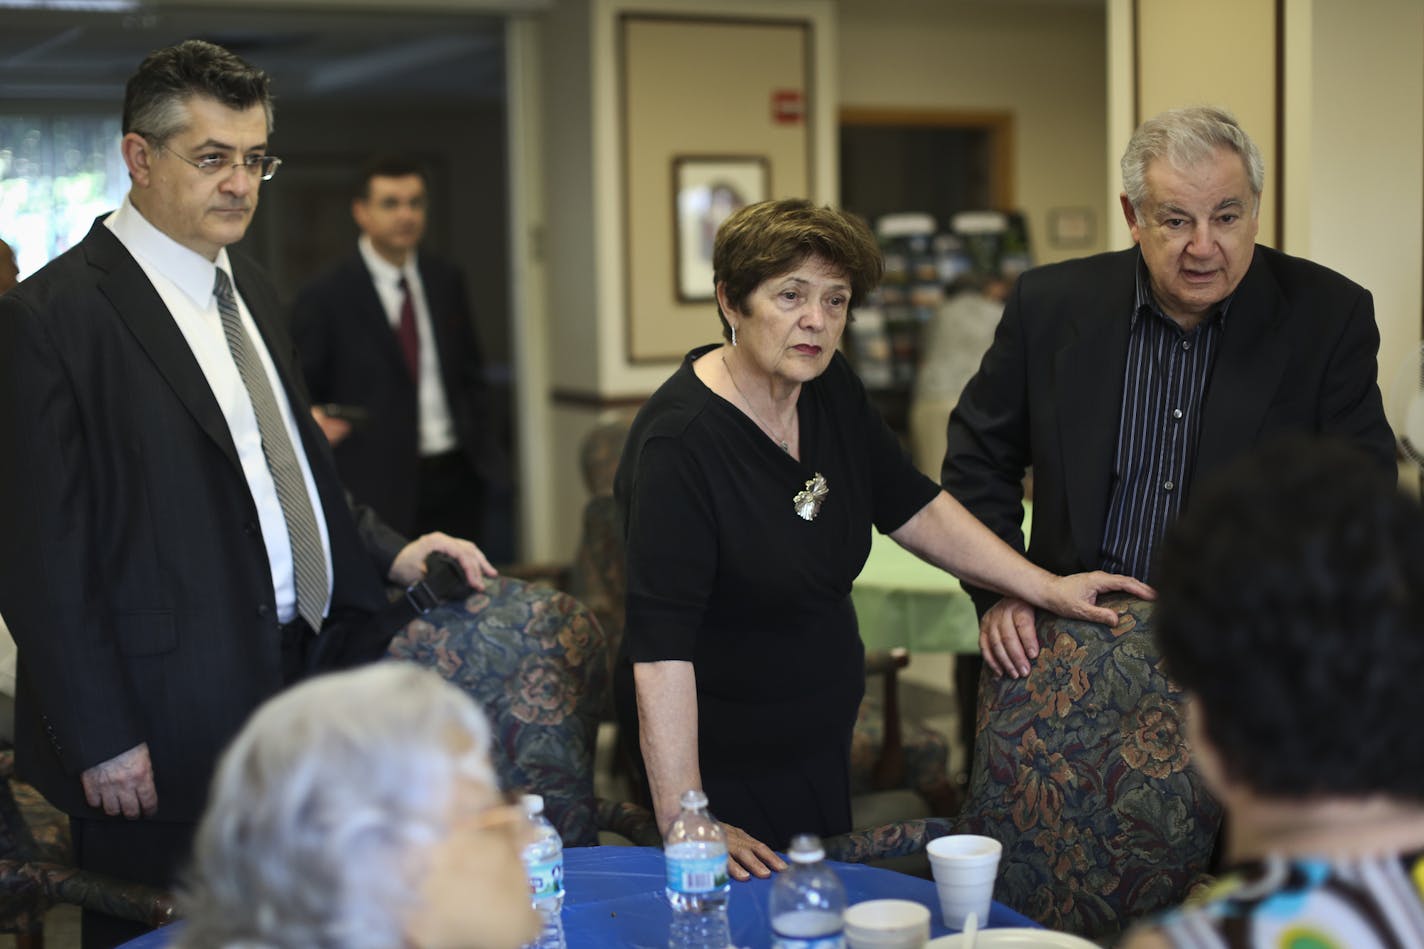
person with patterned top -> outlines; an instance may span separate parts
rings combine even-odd
[[[1164,542],[1158,567],[1157,633],[1168,673],[1189,693],[1189,732],[1195,764],[1223,802],[1228,816],[1224,874],[1200,899],[1130,932],[1124,946],[1134,949],[1168,946],[1184,949],[1389,949],[1424,946],[1424,733],[1419,728],[1424,701],[1417,679],[1424,662],[1424,511],[1378,472],[1358,448],[1340,441],[1292,437],[1236,463],[1204,489]]]

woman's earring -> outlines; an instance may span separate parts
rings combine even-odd
[[[734,348],[738,345],[737,340],[737,331],[735,325],[731,325],[731,344]]]

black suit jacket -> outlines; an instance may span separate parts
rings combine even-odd
[[[300,290],[292,309],[292,329],[313,401],[361,406],[368,412],[368,422],[335,446],[334,453],[342,481],[358,501],[370,505],[397,530],[413,533],[417,502],[419,418],[416,387],[406,368],[399,344],[362,256],[356,252]],[[431,316],[441,375],[459,446],[475,469],[489,481],[494,440],[489,437],[480,359],[463,279],[456,267],[423,252],[419,255],[419,270]]]
[[[255,707],[282,686],[281,649],[270,568],[252,498],[225,419],[185,339],[142,269],[101,221],[85,240],[0,299],[0,509],[0,608],[19,646],[16,747],[21,773],[71,816],[103,816],[84,802],[79,773],[144,741],[149,745],[159,798],[159,820],[196,820],[217,755]],[[274,293],[255,265],[232,253],[235,281],[275,362],[299,425],[330,535],[334,586],[331,617],[360,618],[385,605],[381,578],[402,540],[368,518],[360,529],[347,504],[324,440],[312,420]]]
[[[1032,269],[1019,278],[991,347],[950,417],[942,483],[961,503],[1016,549],[1023,550],[1021,481],[1027,466],[1034,471],[1034,513],[1028,558],[1058,574],[1097,569],[1110,494],[1139,251],[1134,249]],[[1190,484],[1271,436],[1289,432],[1330,433],[1353,439],[1386,470],[1394,472],[1394,444],[1375,377],[1379,338],[1369,292],[1322,266],[1259,246],[1233,297],[1203,404],[1199,448]],[[971,589],[981,614],[998,595]]]

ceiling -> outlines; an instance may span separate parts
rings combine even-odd
[[[504,98],[503,20],[499,16],[470,14],[289,11],[278,9],[199,9],[139,8],[126,12],[10,8],[16,0],[0,0],[0,100],[12,107],[21,103],[66,101],[112,104],[121,100],[125,81],[148,52],[190,38],[203,38],[225,46],[272,75],[278,101],[334,100],[446,102]]]
[[[239,8],[229,0],[188,0],[179,7],[163,0],[0,0],[0,101],[12,108],[28,103],[76,102],[109,106],[121,99],[124,82],[147,53],[190,37],[206,38],[227,47],[272,74],[278,102],[354,100],[396,104],[504,99],[503,13],[529,13],[548,8],[554,0],[422,0],[422,10],[459,5],[464,12],[416,12],[388,0],[303,0],[294,11],[281,0],[249,0]],[[983,4],[1054,8],[1101,9],[1105,0],[953,0],[964,6]],[[843,9],[916,11],[944,0],[835,0]]]

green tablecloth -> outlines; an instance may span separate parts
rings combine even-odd
[[[972,600],[963,592],[957,579],[904,550],[889,537],[873,531],[871,555],[853,587],[852,598],[857,613],[861,636],[868,649],[887,649],[903,645],[914,652],[978,653],[978,623]],[[1025,503],[1024,533],[1030,530],[1031,504]]]

